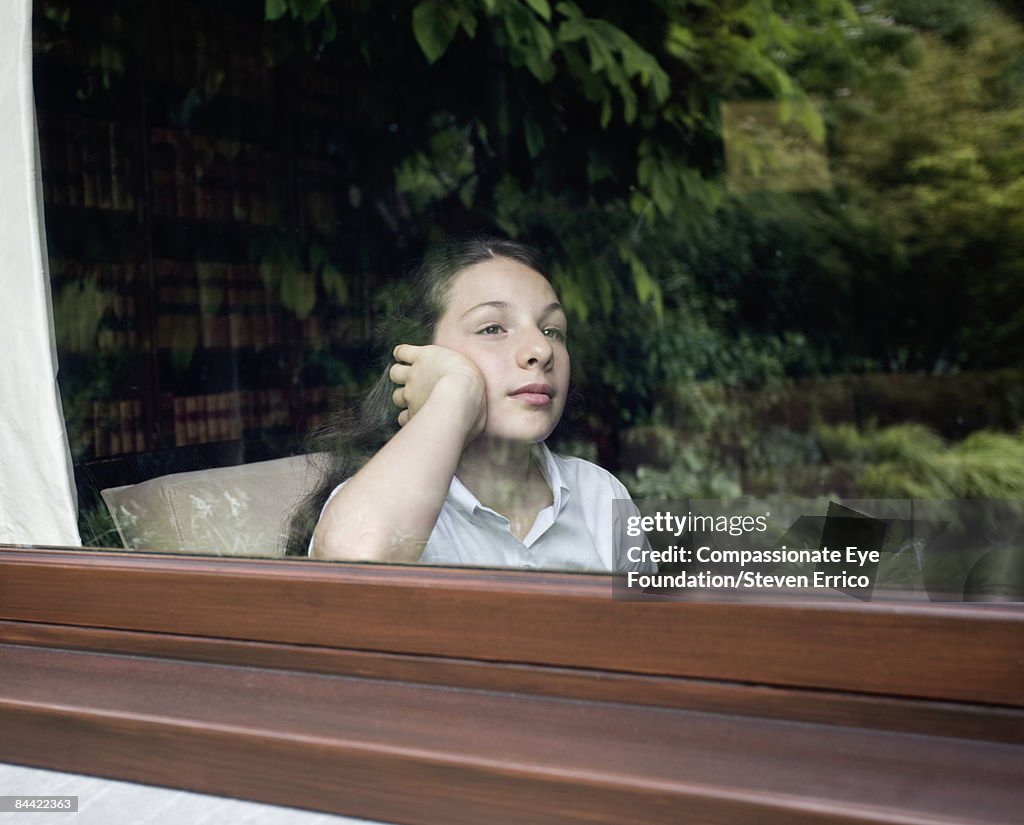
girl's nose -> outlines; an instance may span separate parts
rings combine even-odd
[[[520,351],[519,359],[520,365],[527,369],[541,366],[546,370],[551,366],[554,351],[549,338],[540,330],[536,330],[528,335]]]

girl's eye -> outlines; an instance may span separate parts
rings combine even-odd
[[[549,327],[544,329],[544,335],[555,340],[561,341],[565,341],[566,337],[566,333],[561,329],[557,327]]]
[[[488,335],[495,335],[500,334],[505,331],[502,326],[498,324],[492,324],[485,327],[479,331],[479,334]]]

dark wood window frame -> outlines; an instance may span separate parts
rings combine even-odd
[[[1016,605],[809,602],[786,604],[631,603],[613,600],[609,580],[594,576],[185,557],[0,547],[0,760],[397,822],[421,823],[706,822],[1017,822],[1024,798],[1024,612]]]

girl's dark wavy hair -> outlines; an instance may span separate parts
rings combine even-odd
[[[524,265],[551,280],[544,261],[537,250],[521,242],[493,237],[480,236],[467,239],[451,240],[430,249],[411,275],[409,296],[383,319],[376,335],[385,361],[381,375],[354,407],[339,409],[325,425],[314,432],[308,440],[307,452],[311,453],[311,466],[319,480],[313,490],[298,505],[291,518],[286,551],[287,555],[307,555],[310,539],[327,498],[335,487],[358,471],[396,432],[398,408],[392,402],[393,385],[389,377],[390,367],[395,363],[391,350],[399,343],[424,345],[432,342],[438,322],[446,309],[451,283],[458,274],[475,265],[493,259],[506,258]]]

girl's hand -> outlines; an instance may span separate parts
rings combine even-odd
[[[392,397],[394,402],[401,410],[398,419],[399,426],[405,426],[431,398],[449,400],[462,414],[467,426],[466,443],[478,436],[486,424],[486,407],[485,384],[481,372],[471,360],[454,350],[434,345],[418,346],[403,344],[395,347],[393,354],[397,362],[390,368],[389,375],[392,382],[399,385]]]

